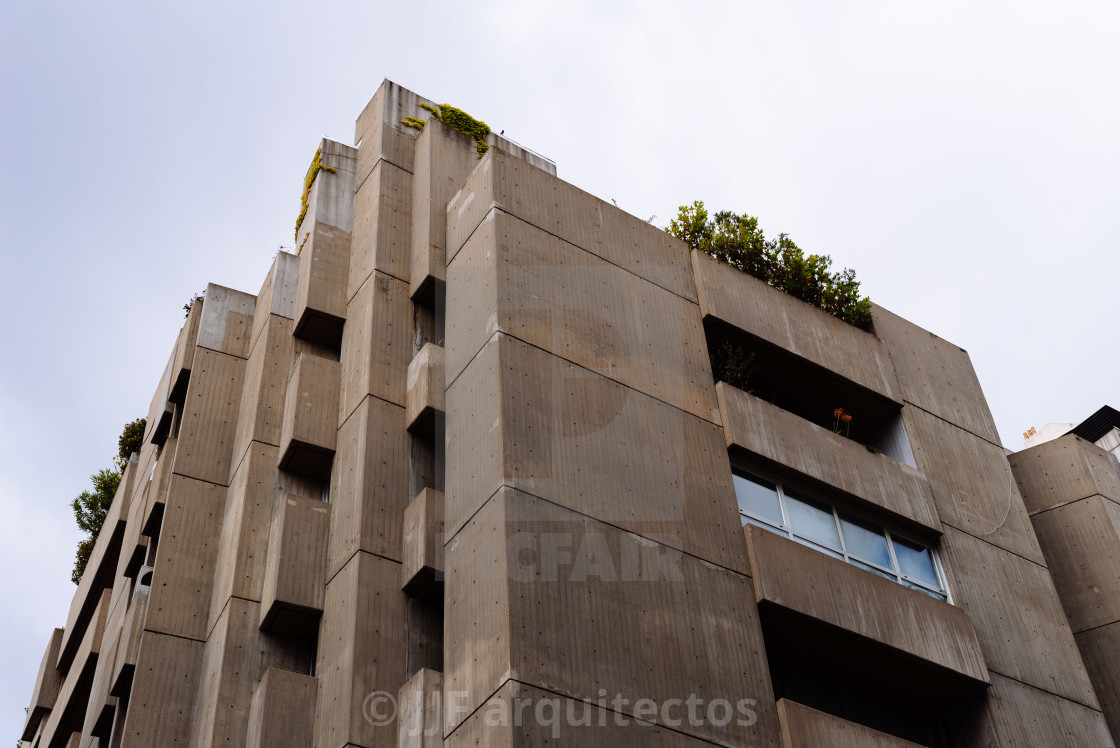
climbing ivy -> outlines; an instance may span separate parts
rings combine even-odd
[[[307,212],[309,208],[309,199],[311,188],[315,179],[320,171],[326,171],[330,173],[336,173],[336,168],[322,164],[321,160],[322,152],[321,146],[316,152],[305,179],[305,185],[301,199],[301,209],[295,225],[295,238],[298,242],[298,234]],[[302,250],[302,243],[298,249]]]
[[[487,124],[474,118],[462,110],[445,103],[438,106],[434,106],[421,102],[419,106],[432,113],[433,118],[444,124],[468,135],[475,139],[478,158],[482,157],[490,147],[485,141],[491,130]],[[425,124],[424,120],[411,116],[400,121],[404,126],[422,130]]]

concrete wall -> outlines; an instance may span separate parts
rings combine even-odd
[[[1072,434],[1033,447],[1008,457],[1018,485],[1031,512],[1030,516],[1069,624],[1114,739],[1120,741],[1120,675],[1117,670],[1117,654],[1120,650],[1120,504],[1120,464],[1109,452]]]

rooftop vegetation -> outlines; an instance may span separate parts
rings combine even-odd
[[[702,201],[696,201],[689,205],[680,207],[677,217],[671,221],[666,231],[685,242],[692,251],[700,251],[753,276],[854,326],[865,327],[872,321],[871,300],[858,294],[860,286],[853,270],[831,271],[831,257],[824,255],[807,255],[784,233],[773,239],[766,239],[755,217],[723,211],[710,216]]]

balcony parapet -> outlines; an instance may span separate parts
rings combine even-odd
[[[700,252],[692,252],[692,262],[702,315],[738,329],[807,360],[892,401],[900,402],[900,389],[887,348],[875,335],[855,327],[803,301],[778,290],[747,274]]]
[[[863,445],[819,426],[721,381],[716,390],[727,446],[740,449],[797,472],[915,524],[926,531],[941,533],[941,527],[928,482],[922,472],[880,453],[872,453]]]

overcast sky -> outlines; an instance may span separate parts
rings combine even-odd
[[[969,351],[1006,447],[1019,450],[1027,427],[1083,419],[1106,402],[1116,406],[1118,218],[1120,199],[1120,6],[1112,2],[631,2],[319,2],[313,10],[280,0],[258,3],[5,0],[0,6],[0,128],[5,166],[0,192],[0,561],[6,614],[0,622],[0,740],[17,738],[50,629],[64,625],[74,587],[69,580],[78,533],[68,504],[112,458],[123,423],[145,414],[182,320],[182,305],[210,281],[256,294],[279,245],[290,247],[304,174],[321,136],[352,144],[354,120],[383,78],[464,110],[557,162],[560,177],[661,227],[688,201],[757,215],[767,233],[787,232],[803,248],[855,269],[871,299]]]

